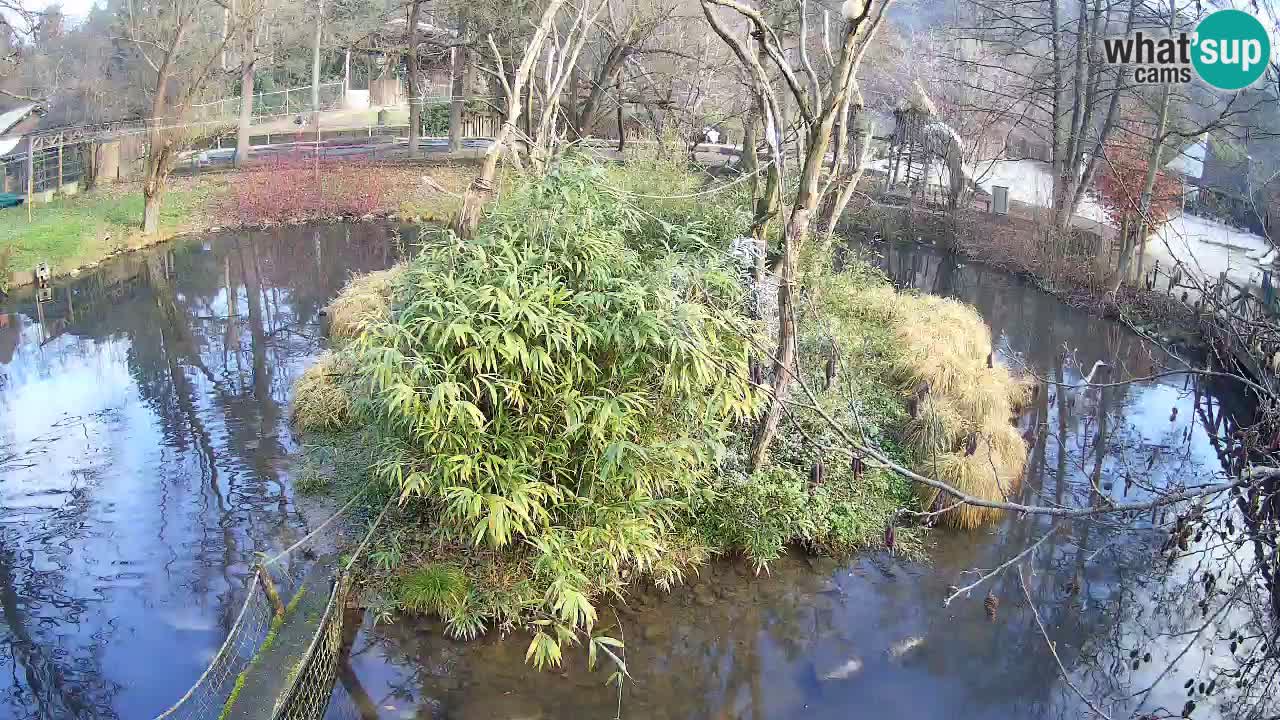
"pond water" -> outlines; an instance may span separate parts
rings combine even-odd
[[[80,278],[56,284],[49,302],[37,303],[33,289],[17,293],[0,308],[0,634],[0,718],[151,718],[174,702],[202,672],[239,611],[252,554],[283,547],[312,521],[292,489],[288,456],[295,447],[288,428],[287,405],[290,384],[322,346],[317,314],[352,274],[393,263],[399,243],[388,241],[389,228],[374,226],[299,228],[186,241],[118,259]]]
[[[389,266],[412,231],[371,226],[303,228],[184,241],[114,261],[80,278],[55,285],[48,303],[19,292],[0,312],[0,718],[150,718],[173,702],[203,670],[238,611],[253,554],[283,547],[312,527],[325,510],[295,495],[290,474],[289,386],[322,346],[318,312],[352,273]],[[1208,651],[1170,634],[1187,619],[1159,611],[1180,588],[1154,581],[1156,533],[1120,533],[1105,523],[1075,523],[1052,532],[1045,517],[1008,518],[1000,527],[970,534],[935,531],[926,565],[874,552],[843,562],[789,556],[760,578],[738,563],[714,563],[673,593],[647,592],[600,616],[625,637],[630,678],[620,693],[572,652],[563,673],[536,673],[524,664],[525,638],[451,642],[432,621],[357,624],[338,677],[361,718],[846,718],[852,716],[920,718],[1079,717],[1086,708],[1071,686],[1125,710],[1139,703],[1117,699],[1156,683],[1143,708],[1181,709],[1187,675],[1215,661]],[[1213,477],[1222,467],[1204,426],[1246,413],[1226,392],[1177,376],[1117,388],[1041,392],[1020,422],[1038,438],[1020,494],[1027,501],[1081,504],[1138,498],[1167,478]],[[899,283],[971,301],[992,325],[1004,361],[1071,384],[1099,358],[1113,364],[1115,379],[1146,376],[1166,361],[1165,351],[1112,324],[1074,310],[1015,279],[912,247],[883,248],[879,260]],[[1071,681],[1065,683],[1014,572],[943,607],[948,585],[965,585],[1043,537],[1024,566],[1027,589]],[[1129,656],[1136,647],[1154,656],[1134,669]],[[983,604],[990,588],[999,603],[992,620]]]

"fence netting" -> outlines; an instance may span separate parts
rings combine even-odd
[[[215,655],[207,669],[187,693],[170,708],[158,716],[156,720],[207,720],[219,718],[241,673],[246,671],[265,640],[274,616],[274,609],[262,588],[259,576],[253,575],[244,604],[224,643]]]
[[[284,692],[279,697],[272,714],[273,720],[320,720],[324,718],[331,704],[342,646],[345,602],[350,586],[347,573],[343,572],[335,580],[329,599],[307,651],[294,670]]]

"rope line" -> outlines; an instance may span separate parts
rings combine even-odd
[[[263,561],[264,566],[273,564],[313,538],[319,532],[348,510],[354,503],[362,497],[373,482],[369,480],[348,502],[313,530],[296,542],[272,557]]]
[[[394,494],[384,506],[384,507],[371,526],[368,532],[363,540],[356,550],[348,560],[343,570],[344,573],[350,570],[350,569],[366,548],[383,519],[397,499]]]

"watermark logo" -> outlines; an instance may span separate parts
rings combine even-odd
[[[1139,84],[1190,83],[1195,72],[1207,84],[1222,90],[1239,90],[1256,82],[1263,74],[1271,57],[1271,42],[1266,29],[1257,18],[1243,11],[1228,9],[1211,13],[1200,22],[1193,33],[1180,32],[1170,37],[1151,36],[1139,31],[1131,37],[1104,38],[1104,56],[1109,64],[1133,66],[1133,80]]]

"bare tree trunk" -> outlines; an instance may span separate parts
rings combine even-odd
[[[821,106],[816,113],[808,109],[808,99],[795,85],[791,86],[798,115],[804,118],[807,130],[801,139],[803,163],[794,204],[785,228],[779,272],[778,311],[779,324],[777,349],[773,365],[772,396],[753,438],[749,463],[752,473],[763,466],[780,422],[795,365],[795,336],[793,300],[796,258],[809,233],[812,216],[826,186],[821,182],[826,153],[838,115],[848,107],[846,99],[853,88],[856,68],[890,1],[884,0],[873,13],[870,1],[864,5],[861,14],[847,22],[839,61],[832,70],[827,91],[823,95],[814,78],[813,98],[821,98]],[[767,135],[774,133],[779,111],[768,76],[757,56],[749,51],[716,17],[711,5],[733,8],[756,24],[762,46],[777,65],[781,63],[770,46],[763,17],[753,9],[732,0],[702,0],[703,14],[715,32],[735,54],[740,63],[749,68],[765,114]],[[773,154],[771,172],[780,171],[781,153],[774,138],[769,138]]]
[[[1076,33],[1076,56],[1072,73],[1073,91],[1070,115],[1065,130],[1065,153],[1062,165],[1061,194],[1061,216],[1066,224],[1062,226],[1064,230],[1069,227],[1077,202],[1074,196],[1080,164],[1080,147],[1083,141],[1081,137],[1083,130],[1081,126],[1091,108],[1085,96],[1085,62],[1089,47],[1088,28],[1088,11],[1087,0],[1080,0],[1079,4]]]
[[[241,95],[237,131],[237,142],[234,163],[237,168],[243,167],[248,161],[251,150],[250,145],[250,138],[254,101],[254,91],[256,72],[256,46],[257,34],[256,25],[247,31],[242,49],[240,82],[241,86]]]
[[[311,105],[314,124],[319,128],[320,97],[319,91],[321,72],[321,52],[323,21],[323,0],[317,0],[313,49],[311,81]]]
[[[565,0],[550,0],[542,16],[538,27],[530,41],[510,87],[506,88],[507,106],[503,124],[487,151],[479,174],[464,195],[463,205],[453,223],[453,230],[460,238],[472,238],[479,224],[481,211],[493,194],[498,159],[506,146],[522,114],[521,98],[533,68],[541,52],[541,48],[554,23],[555,17]],[[499,77],[505,77],[501,65],[501,57],[491,36],[488,41],[499,65],[498,72]]]
[[[466,31],[466,15],[458,12],[456,25],[459,44],[455,46],[452,61],[452,80],[449,121],[449,151],[453,153],[461,152],[462,147],[462,123],[467,91],[467,51],[465,43],[461,42],[465,37]]]
[[[412,0],[408,19],[409,31],[407,64],[408,68],[409,114],[409,141],[408,154],[410,158],[420,158],[420,146],[422,99],[420,93],[420,77],[419,48],[420,40],[419,23],[422,0]]]
[[[1050,49],[1052,64],[1051,78],[1052,82],[1051,97],[1051,135],[1052,157],[1052,232],[1060,232],[1070,221],[1069,216],[1065,218],[1066,190],[1065,186],[1066,166],[1069,161],[1064,143],[1063,113],[1064,109],[1063,86],[1063,46],[1059,4],[1059,0],[1049,0],[1050,10]],[[1050,242],[1056,242],[1056,238],[1050,238]]]
[[[1139,203],[1138,234],[1137,238],[1138,250],[1137,274],[1140,278],[1144,269],[1147,238],[1150,227],[1148,221],[1155,181],[1162,165],[1162,148],[1168,120],[1171,92],[1171,86],[1166,84],[1162,92],[1162,99],[1158,117],[1156,134],[1152,141],[1144,183]]]
[[[1149,230],[1147,221],[1151,208],[1154,185],[1161,166],[1162,148],[1168,123],[1172,86],[1166,83],[1162,89],[1160,105],[1157,117],[1156,129],[1152,137],[1143,187],[1139,200],[1138,216],[1136,220],[1136,230],[1131,240],[1125,242],[1119,269],[1112,291],[1113,298],[1118,292],[1120,285],[1127,280],[1134,253],[1135,245],[1137,250],[1137,275],[1141,278],[1144,268],[1147,237]],[[1169,31],[1173,30],[1177,18],[1175,0],[1170,0],[1170,10]]]
[[[804,161],[794,207],[788,220],[784,234],[778,296],[779,330],[777,354],[774,365],[773,390],[770,404],[754,438],[751,451],[750,468],[754,471],[762,467],[780,421],[792,374],[795,370],[795,337],[793,297],[794,263],[799,249],[808,238],[812,215],[821,197],[821,173],[836,117],[849,89],[849,78],[856,61],[851,51],[835,70],[832,82],[837,84],[838,89],[830,93],[820,114],[805,137]]]
[[[625,152],[625,133],[624,110],[621,100],[621,97],[619,93],[620,101],[616,109],[616,115],[618,138],[618,151],[620,155]]]
[[[158,68],[155,90],[152,100],[151,115],[152,126],[148,133],[148,148],[143,182],[144,210],[142,230],[145,235],[154,235],[158,230],[159,216],[168,174],[168,165],[172,144],[167,132],[163,128],[174,51],[181,45],[185,32],[185,25],[178,28],[172,45],[165,53],[162,61]]]
[[[151,145],[148,153],[143,185],[144,203],[144,215],[142,229],[144,235],[154,235],[158,230],[163,197],[167,188],[167,181],[173,144],[167,133],[161,132],[152,132]]]
[[[743,134],[741,156],[739,167],[743,173],[755,173],[758,167],[757,138],[757,119],[756,110],[754,106],[746,116],[743,122]],[[754,177],[751,182],[754,188],[757,182]]]
[[[623,44],[616,44],[611,48],[600,70],[594,79],[590,91],[573,118],[575,123],[575,133],[579,138],[588,136],[597,123],[597,115],[607,91],[616,87],[620,88],[619,81],[627,56],[631,54],[631,48]],[[621,42],[629,42],[629,38],[623,38]]]
[[[752,444],[749,465],[751,472],[755,472],[764,465],[770,447],[780,422],[790,384],[790,375],[796,363],[793,294],[794,269],[796,248],[803,232],[807,232],[807,219],[803,228],[788,224],[778,276],[778,341],[773,366],[772,396],[765,414],[756,429]]]
[[[833,200],[828,206],[827,212],[820,220],[821,226],[829,236],[834,232],[835,228],[843,214],[864,172],[870,148],[870,131],[864,132],[856,129],[852,150],[852,165],[840,180],[842,184]]]

